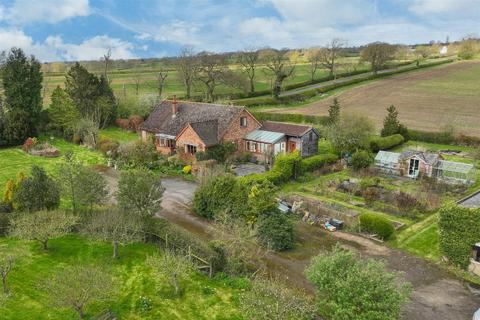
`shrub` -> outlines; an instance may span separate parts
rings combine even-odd
[[[355,152],[352,157],[351,163],[354,169],[357,170],[369,167],[373,162],[373,157],[371,153],[365,150],[358,150],[360,151]]]
[[[130,128],[130,121],[127,119],[117,118],[115,121],[115,125],[125,130],[129,130]]]
[[[327,164],[330,164],[336,162],[338,158],[336,155],[332,154],[321,154],[302,159],[301,162],[300,168],[301,173],[311,172],[317,170],[321,168]]]
[[[137,131],[139,130],[139,126],[143,123],[144,120],[143,117],[142,117],[138,115],[130,115],[128,119],[129,127],[132,130]]]
[[[260,218],[258,225],[258,234],[259,242],[264,246],[272,249],[276,251],[281,251],[289,249],[293,247],[294,243],[294,232],[292,223],[285,214],[277,212],[268,215]]]
[[[189,165],[185,165],[187,166],[184,166],[182,170],[184,174],[188,174],[191,173],[192,167]]]
[[[118,151],[117,160],[120,167],[127,168],[146,168],[153,169],[158,167],[161,156],[156,150],[155,145],[152,143],[144,142],[140,140],[132,143],[123,144],[119,146]]]
[[[1,211],[2,209],[0,208],[0,236],[2,236],[2,237],[7,235],[10,224],[9,218],[9,214]],[[1,206],[2,206],[1,202],[0,205]]]
[[[380,194],[379,193],[377,188],[373,187],[367,187],[366,189],[362,191],[362,195],[365,200],[366,205],[367,204],[370,204],[379,199]]]
[[[414,196],[402,191],[399,191],[394,193],[394,200],[397,207],[402,210],[403,209],[408,211],[412,210],[418,205],[418,201],[417,200]]]
[[[215,159],[219,163],[223,163],[233,155],[236,149],[236,147],[234,143],[229,142],[227,143],[220,144],[207,149],[205,152],[197,152],[195,155],[196,159],[200,161]]]
[[[193,201],[193,206],[197,214],[208,219],[213,219],[216,214],[222,211],[228,210],[230,208],[232,199],[228,198],[233,195],[235,190],[237,181],[233,175],[222,175],[222,176],[218,176],[204,183],[196,190]]]
[[[376,234],[379,237],[384,240],[387,240],[394,234],[395,230],[393,223],[389,220],[379,215],[369,213],[365,213],[360,216],[360,226],[362,230]]]
[[[103,153],[105,155],[110,155],[114,157],[115,157],[120,144],[118,141],[111,140],[106,138],[102,138],[99,143],[98,147],[99,151]]]
[[[440,209],[439,220],[439,230],[440,250],[452,263],[462,268],[466,269],[469,265],[469,261],[472,245],[480,241],[480,209],[473,209],[460,207],[452,204],[443,207]]]
[[[399,145],[401,145],[405,141],[404,137],[400,134],[394,134],[394,135],[383,137],[376,137],[370,140],[370,147],[373,152],[377,152],[380,150],[387,150]]]
[[[24,143],[22,147],[25,152],[29,152],[37,143],[38,142],[37,138],[31,138],[29,137]]]

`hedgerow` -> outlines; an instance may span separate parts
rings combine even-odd
[[[363,231],[367,231],[375,234],[383,240],[387,240],[394,234],[395,230],[393,223],[389,220],[382,216],[376,214],[370,213],[365,213],[360,216],[360,226]]]
[[[314,171],[318,169],[319,169],[327,164],[330,164],[335,162],[339,159],[336,155],[332,154],[322,154],[314,156],[313,156],[303,159],[302,160],[300,166],[300,172],[303,173]]]
[[[441,208],[439,215],[439,221],[440,251],[448,258],[450,262],[464,269],[468,268],[469,262],[469,258],[472,246],[476,243],[480,241],[480,209],[474,209],[461,207],[454,205],[448,205]]]
[[[370,142],[370,147],[373,152],[377,152],[380,150],[387,150],[399,145],[401,145],[405,140],[403,136],[399,134],[395,134],[390,136],[382,137],[376,137],[371,139]]]

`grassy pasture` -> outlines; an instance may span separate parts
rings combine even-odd
[[[263,109],[263,111],[285,113],[298,113],[310,115],[326,115],[334,97],[338,98],[344,112],[361,113],[366,115],[373,120],[377,128],[381,128],[387,107],[393,104],[399,111],[399,119],[410,128],[428,131],[441,131],[447,126],[453,126],[456,132],[474,136],[480,136],[480,106],[480,61],[465,61],[417,71],[353,86],[330,95],[299,106],[294,105],[280,108],[272,107]]]
[[[87,318],[109,309],[121,319],[242,319],[237,308],[237,297],[240,290],[235,288],[246,282],[233,279],[210,279],[202,274],[194,273],[183,283],[184,295],[176,297],[171,295],[171,289],[165,281],[157,288],[151,271],[144,263],[147,256],[153,254],[158,250],[155,246],[146,244],[135,244],[120,248],[120,258],[114,261],[111,257],[111,245],[103,242],[93,242],[73,235],[51,241],[51,249],[45,253],[37,243],[0,238],[0,246],[5,246],[8,251],[21,251],[26,255],[18,263],[10,274],[9,283],[12,294],[0,308],[1,319],[17,320],[77,319],[76,313],[68,309],[50,308],[48,295],[41,290],[39,283],[55,271],[66,266],[77,264],[95,265],[111,273],[117,286],[109,301],[93,303],[87,310]],[[148,298],[151,302],[151,309],[144,311],[139,306],[140,296]]]

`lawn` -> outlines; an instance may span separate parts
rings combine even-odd
[[[127,131],[117,127],[109,127],[100,131],[100,138],[107,138],[113,140],[115,140],[121,143],[131,142],[135,141],[139,139],[139,134],[135,132],[133,132]]]
[[[183,295],[174,297],[167,283],[156,286],[151,271],[144,264],[146,257],[159,250],[153,245],[143,244],[135,244],[120,248],[120,258],[116,260],[111,259],[111,245],[103,243],[92,242],[76,236],[69,236],[52,241],[50,250],[45,252],[35,243],[0,238],[0,245],[12,250],[22,250],[26,256],[20,260],[9,276],[9,283],[12,294],[0,309],[1,319],[37,320],[46,319],[76,319],[76,313],[67,309],[50,308],[48,295],[39,288],[39,283],[59,268],[80,263],[99,267],[113,275],[116,287],[109,301],[95,303],[86,310],[89,317],[109,309],[121,319],[243,319],[237,309],[236,304],[240,287],[245,287],[246,281],[242,279],[218,278],[210,279],[203,274],[193,273],[190,278],[183,283],[184,291]],[[143,312],[139,307],[140,296],[147,297],[151,302],[151,309]]]
[[[3,193],[3,187],[9,178],[15,178],[18,173],[21,172],[28,173],[32,165],[42,166],[48,173],[53,174],[58,173],[59,165],[63,160],[62,156],[55,158],[48,158],[33,156],[24,152],[21,147],[11,147],[0,149],[0,193]],[[101,164],[105,163],[105,160],[102,154],[98,152],[79,145],[68,142],[61,138],[53,137],[41,137],[40,140],[47,141],[52,145],[56,147],[60,150],[61,156],[68,152],[72,152],[76,156],[78,160],[88,165]]]

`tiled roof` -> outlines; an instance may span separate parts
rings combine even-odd
[[[275,132],[280,132],[290,136],[300,137],[310,130],[314,128],[310,126],[294,124],[278,122],[269,121],[265,121],[262,125],[262,130],[270,131]],[[318,136],[318,132],[316,132],[317,134]]]
[[[207,121],[193,123],[189,123],[193,129],[199,136],[205,144],[207,147],[215,145],[218,143],[218,120],[211,120]]]
[[[403,152],[402,152],[400,156],[401,159],[407,159],[416,156],[418,157],[428,164],[434,165],[437,161],[442,159],[442,157],[437,154],[432,153],[428,153],[421,151],[411,150],[407,150]]]
[[[194,102],[181,101],[177,101],[177,114],[172,118],[172,100],[165,100],[156,106],[154,110],[147,119],[140,127],[141,130],[175,136],[189,123],[197,123],[215,120],[217,121],[217,139],[220,139],[228,128],[231,122],[239,112],[245,109],[242,107]]]

